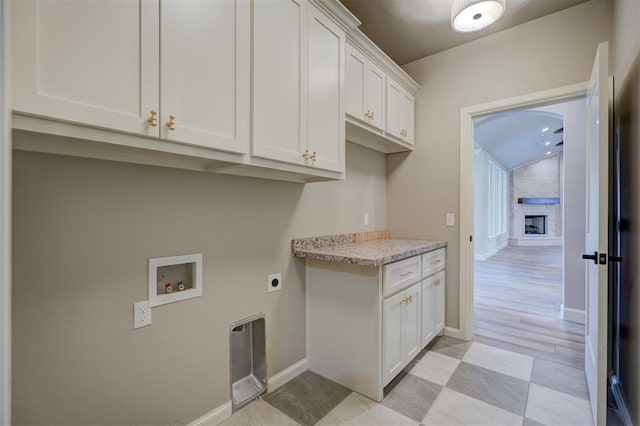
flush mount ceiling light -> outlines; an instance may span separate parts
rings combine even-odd
[[[490,25],[498,20],[503,14],[505,10],[505,0],[454,0],[451,10],[451,26],[455,31],[464,33],[478,31]]]

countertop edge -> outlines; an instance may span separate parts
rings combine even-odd
[[[375,259],[361,258],[335,254],[326,254],[318,253],[302,250],[294,250],[294,256],[296,257],[335,263],[344,263],[362,266],[373,267],[377,267],[397,261],[436,250],[440,248],[447,247],[447,241],[438,241],[431,244],[391,255]]]

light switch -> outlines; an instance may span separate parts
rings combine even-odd
[[[446,216],[446,226],[451,227],[455,226],[455,217],[454,213],[447,213]]]

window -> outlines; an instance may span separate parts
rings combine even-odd
[[[489,160],[488,165],[488,213],[489,237],[493,237],[507,232],[507,173],[493,162]]]

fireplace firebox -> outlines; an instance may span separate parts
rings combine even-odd
[[[547,215],[525,215],[524,230],[525,235],[543,235],[547,234]]]

